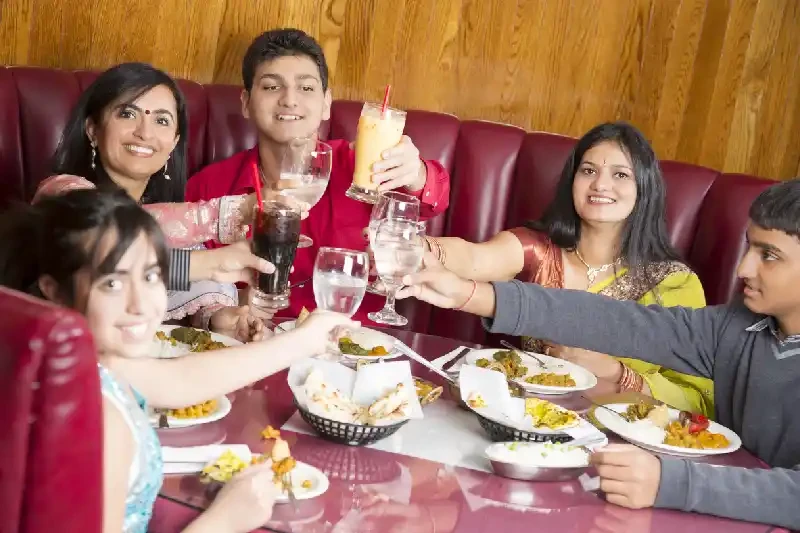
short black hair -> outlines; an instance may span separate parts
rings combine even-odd
[[[280,57],[295,56],[305,56],[312,60],[318,67],[323,91],[328,89],[328,68],[324,53],[319,43],[312,37],[301,30],[292,28],[285,28],[267,31],[256,37],[250,45],[243,59],[242,70],[243,84],[248,93],[252,88],[257,67],[265,62],[271,61]]]
[[[763,191],[755,200],[749,209],[749,217],[755,225],[768,230],[778,230],[800,239],[800,178],[796,178],[772,186]]]

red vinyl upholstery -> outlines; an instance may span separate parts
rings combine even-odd
[[[55,531],[79,531],[89,533],[102,531],[102,426],[101,399],[95,351],[83,317],[78,314],[10,290],[0,288],[0,313],[4,318],[0,323],[0,426],[3,430],[0,446],[0,505],[3,513],[1,530],[23,533],[49,533]]]
[[[452,188],[449,211],[429,224],[429,233],[475,240],[486,240],[499,231],[540,216],[551,199],[564,162],[576,139],[543,132],[528,133],[513,126],[481,121],[460,121],[452,115],[423,111],[408,110],[406,131],[426,158],[438,159],[452,174]],[[772,182],[751,176],[725,175],[713,169],[672,161],[661,161],[667,187],[667,216],[672,240],[701,278],[709,304],[726,302],[738,289],[734,269],[743,249],[748,207],[755,196]],[[21,67],[0,68],[0,111],[8,119],[0,122],[0,208],[10,202],[30,199],[39,181],[48,175],[49,159],[80,90],[88,85],[96,74]],[[180,85],[186,96],[190,113],[189,162],[191,172],[255,144],[255,130],[241,115],[240,86],[202,85],[181,80]],[[401,302],[399,309],[409,314],[414,330],[478,341],[486,339],[476,321],[458,313],[435,310],[417,302]],[[362,102],[334,101],[330,120],[321,126],[321,137],[354,139]]]

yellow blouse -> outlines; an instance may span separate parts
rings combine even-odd
[[[624,358],[616,358],[630,368],[640,374],[648,385],[654,398],[668,404],[677,409],[703,414],[712,418],[714,411],[713,382],[708,379],[684,374],[636,359]],[[677,272],[666,276],[658,286],[639,299],[638,303],[644,305],[658,304],[666,307],[679,306],[694,308],[700,308],[706,305],[703,288],[697,274],[686,272]],[[596,293],[601,291],[627,272],[627,268],[622,268],[616,274],[590,287],[587,291]]]

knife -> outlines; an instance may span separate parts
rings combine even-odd
[[[472,349],[464,346],[459,352],[456,357],[451,360],[443,365],[442,370],[445,372],[449,372],[455,364],[462,360]]]
[[[396,342],[396,346],[399,345],[401,352],[411,359],[419,363],[451,383],[456,383],[454,379],[448,374],[443,371],[424,358],[417,354],[402,342],[398,340]]]

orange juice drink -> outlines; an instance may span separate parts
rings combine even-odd
[[[382,161],[382,152],[397,145],[401,140],[405,124],[406,112],[388,107],[386,113],[382,115],[380,104],[364,103],[358,124],[355,148],[355,170],[352,184],[347,193],[349,197],[369,203],[374,203],[378,198],[377,185],[372,182],[372,166],[377,162]]]

